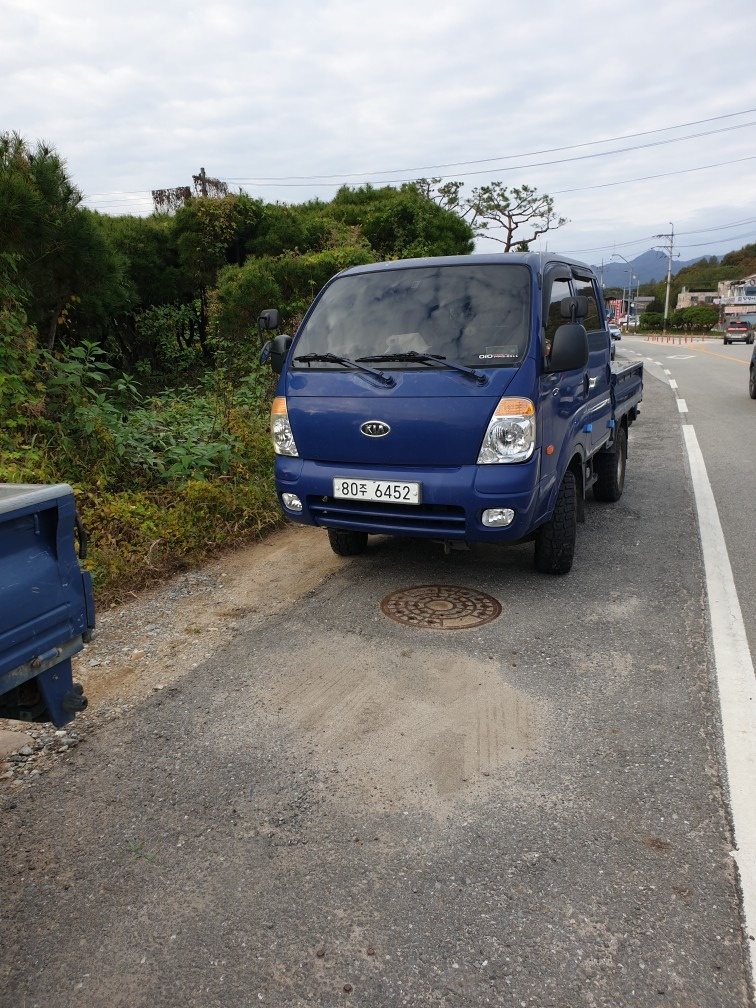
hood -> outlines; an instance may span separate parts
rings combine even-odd
[[[501,396],[507,393],[518,370],[499,369],[485,386],[477,386],[468,377],[450,372],[391,372],[397,384],[392,388],[375,387],[372,382],[352,373],[321,372],[295,375],[288,384],[286,397],[289,420],[300,457],[313,461],[372,466],[423,466],[454,467],[475,464],[489,420]],[[361,428],[372,420],[389,429],[383,436],[369,436]]]

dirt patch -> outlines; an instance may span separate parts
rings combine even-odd
[[[197,666],[233,635],[240,619],[256,612],[268,617],[314,588],[344,562],[331,551],[325,534],[320,529],[292,526],[277,531],[261,541],[233,551],[199,569],[178,576],[134,596],[130,601],[97,612],[96,638],[73,661],[74,678],[83,684],[90,707],[63,731],[55,733],[49,725],[32,725],[0,718],[2,742],[1,760],[25,747],[33,751],[0,765],[0,779],[7,788],[49,767],[59,750],[77,742],[98,723],[120,715],[125,709],[146,696],[171,684],[189,669]]]
[[[540,733],[538,713],[532,702],[503,680],[498,660],[473,658],[463,650],[419,644],[417,648],[387,646],[371,651],[360,636],[345,633],[312,642],[311,647],[280,655],[285,672],[271,696],[281,716],[306,736],[309,744],[316,746],[325,762],[336,759],[343,773],[358,782],[374,803],[383,808],[398,801],[420,805],[446,815],[448,803],[482,785],[504,764],[522,759],[532,748]]]
[[[319,584],[344,561],[333,554],[322,531],[303,527],[291,527],[278,531],[262,541],[229,554],[197,570],[182,575],[134,597],[132,601],[97,614],[97,636],[75,663],[75,677],[84,684],[91,709],[120,700],[130,701],[174,681],[188,669],[195,667],[235,633],[239,620],[257,612],[266,617],[287,606]]]

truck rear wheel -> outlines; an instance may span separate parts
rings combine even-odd
[[[365,550],[367,545],[368,535],[366,532],[355,531],[339,529],[328,529],[328,535],[330,546],[335,553],[340,556],[352,556],[362,554]]]
[[[535,568],[539,573],[559,575],[568,573],[572,565],[576,541],[577,523],[577,490],[574,472],[567,470],[559,489],[554,509],[551,518],[537,530],[535,540]]]
[[[627,454],[627,431],[624,426],[620,426],[617,431],[615,441],[614,452],[601,452],[595,456],[594,462],[597,479],[593,486],[593,492],[595,500],[603,502],[615,502],[619,500],[623,491],[625,478]]]

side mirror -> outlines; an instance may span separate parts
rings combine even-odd
[[[258,319],[258,328],[261,332],[264,331],[278,328],[280,323],[280,312],[276,309],[267,309],[262,311]]]
[[[569,323],[558,327],[554,334],[548,368],[548,372],[556,372],[574,370],[586,367],[589,356],[588,337],[584,326],[578,323]]]
[[[292,343],[292,337],[288,335],[280,334],[265,343],[260,353],[260,363],[263,364],[269,362],[273,372],[281,375],[287,355]]]
[[[561,317],[569,320],[573,322],[580,318],[585,318],[588,310],[588,297],[581,295],[577,295],[563,298],[560,303],[560,309]]]

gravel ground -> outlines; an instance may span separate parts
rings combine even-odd
[[[33,783],[100,726],[118,718],[147,697],[168,687],[188,669],[196,668],[216,650],[233,639],[239,621],[261,612],[266,618],[315,586],[340,563],[329,549],[325,535],[314,538],[302,527],[289,527],[192,572],[187,572],[138,595],[126,603],[97,613],[96,639],[74,658],[74,678],[83,684],[90,706],[64,729],[0,719],[0,794],[10,794]],[[288,559],[294,554],[298,560],[293,566]],[[307,536],[306,551],[299,547]]]

